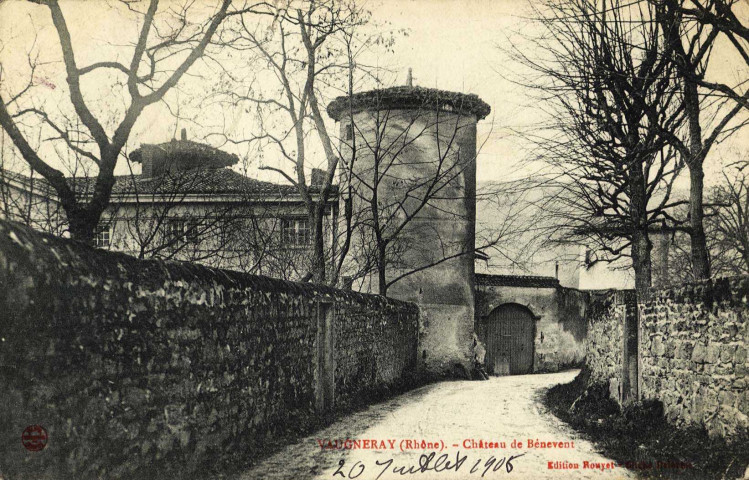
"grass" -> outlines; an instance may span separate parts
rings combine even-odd
[[[590,377],[585,367],[571,383],[554,386],[545,393],[544,402],[547,408],[558,417],[592,440],[603,454],[636,472],[644,478],[689,479],[731,479],[742,478],[749,464],[749,442],[745,436],[729,444],[719,438],[710,438],[705,430],[696,428],[680,429],[668,423],[663,414],[663,407],[660,402],[651,400],[633,403],[622,408],[608,396],[608,385],[600,383],[589,384]]]

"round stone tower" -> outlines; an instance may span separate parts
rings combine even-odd
[[[339,97],[328,105],[328,114],[340,124],[341,161],[340,182],[343,195],[351,187],[351,206],[361,226],[352,240],[351,256],[354,262],[368,257],[375,267],[385,265],[365,278],[364,288],[375,293],[381,292],[380,284],[385,282],[387,296],[417,303],[421,309],[420,364],[427,372],[440,376],[465,376],[471,373],[473,361],[472,342],[474,327],[474,265],[476,201],[476,124],[490,113],[490,107],[477,96],[412,86],[402,86]]]

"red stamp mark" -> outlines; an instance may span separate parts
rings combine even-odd
[[[30,425],[22,432],[22,445],[28,450],[34,452],[43,450],[46,446],[48,441],[48,432],[40,425]]]
[[[56,85],[46,78],[44,77],[34,77],[34,81],[38,84],[43,85],[53,90],[56,89]]]

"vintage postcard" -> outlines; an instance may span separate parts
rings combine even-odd
[[[749,2],[739,0],[0,0],[0,480],[131,479],[316,480],[473,479],[748,479],[749,467]]]

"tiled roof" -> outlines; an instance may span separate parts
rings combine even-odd
[[[36,194],[44,196],[55,196],[55,191],[46,179],[37,174],[32,177],[11,171],[10,170],[0,169],[0,182],[15,182],[19,184],[21,188],[27,191],[34,191]]]
[[[540,288],[547,287],[559,287],[559,280],[553,277],[537,276],[509,275],[475,274],[476,285],[481,286],[504,286],[535,287]]]
[[[430,88],[409,86],[398,86],[357,93],[350,97],[346,96],[337,97],[327,107],[328,115],[335,120],[338,120],[352,108],[354,113],[366,110],[415,109],[434,109],[447,110],[476,115],[479,120],[485,118],[491,111],[490,106],[474,94],[466,94]]]
[[[260,194],[284,196],[297,194],[297,189],[292,185],[282,185],[253,179],[232,170],[223,168],[216,169],[197,169],[170,173],[154,177],[133,176],[129,175],[116,177],[116,182],[113,188],[113,195],[121,195],[139,193],[159,193],[178,192],[182,194],[240,194],[255,195]],[[93,179],[89,179],[93,188]]]
[[[172,193],[218,195],[222,194],[273,197],[297,196],[298,192],[295,186],[287,184],[279,184],[253,179],[229,169],[221,168],[217,169],[197,169],[170,173],[156,177],[146,177],[139,175],[116,175],[112,193],[114,202],[118,195],[140,194]],[[67,180],[79,196],[93,193],[96,177],[74,177]],[[40,194],[55,195],[54,191],[44,178],[36,176],[33,180],[33,189]],[[3,175],[20,183],[27,188],[31,188],[31,180],[28,176],[4,170]],[[337,192],[337,186],[333,185],[331,191],[334,196]],[[315,192],[315,187],[310,187],[311,191]]]

